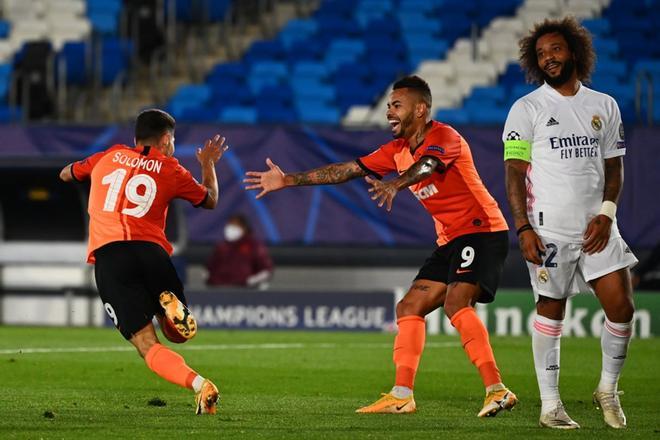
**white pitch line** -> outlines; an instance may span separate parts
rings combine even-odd
[[[351,343],[347,344],[329,343],[268,343],[264,344],[212,344],[181,346],[176,346],[176,350],[193,350],[197,351],[204,350],[264,350],[316,348],[325,349],[334,349],[343,347],[360,348],[391,348],[393,344],[379,343]],[[44,348],[32,347],[8,349],[0,349],[0,355],[41,354],[64,353],[92,353],[115,352],[124,352],[135,351],[134,347],[128,345],[126,346],[90,347],[58,347]],[[440,348],[457,347],[461,345],[456,342],[430,342],[426,344],[426,348]]]

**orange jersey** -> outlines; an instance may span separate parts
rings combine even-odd
[[[468,144],[457,131],[447,125],[434,121],[423,142],[411,155],[409,143],[403,139],[393,140],[372,153],[357,160],[361,167],[370,173],[380,177],[395,171],[402,175],[412,165],[424,156],[434,157],[442,163],[431,176],[409,187],[411,191],[433,218],[438,238],[437,242],[439,247],[460,236],[473,233],[502,231],[508,229],[506,222],[496,202],[484,186],[476,170]]]
[[[188,170],[179,164],[178,160],[164,155],[156,149],[149,147],[139,147],[133,148],[123,145],[115,145],[110,148],[73,164],[71,169],[74,179],[81,181],[89,178],[91,182],[88,210],[90,219],[89,226],[88,263],[95,263],[94,251],[106,244],[117,241],[147,241],[159,244],[171,255],[172,247],[166,238],[164,230],[168,207],[171,200],[175,198],[183,198],[197,206],[202,204],[207,196],[207,189],[196,181]]]

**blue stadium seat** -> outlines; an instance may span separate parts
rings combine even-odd
[[[475,87],[470,95],[466,100],[475,102],[493,104],[503,104],[507,102],[507,93],[505,87],[499,85],[494,86],[487,86]]]
[[[219,119],[221,122],[232,123],[253,124],[257,122],[257,114],[256,109],[252,107],[238,106],[228,106],[220,111]]]
[[[608,35],[611,31],[611,28],[609,20],[604,18],[595,18],[593,19],[588,19],[583,21],[582,24],[596,37],[600,37]]]
[[[266,101],[258,101],[257,106],[257,118],[259,123],[284,123],[288,124],[297,122],[297,115],[291,106],[280,103],[274,103]]]
[[[87,15],[94,30],[96,32],[103,35],[117,35],[118,33],[119,18],[122,7],[122,0],[87,0]]]
[[[470,121],[470,117],[467,111],[463,109],[447,109],[443,110],[438,110],[433,118],[439,121],[452,125],[467,125]]]
[[[305,101],[301,102],[297,102],[296,107],[299,119],[302,123],[323,124],[337,125],[340,121],[340,115],[339,111],[336,107],[322,104],[315,101]]]
[[[63,63],[66,70],[66,84],[83,85],[89,81],[87,70],[87,64],[86,60],[87,56],[87,44],[84,42],[66,42],[60,51],[57,55],[57,63]]]
[[[209,101],[212,94],[210,87],[206,85],[183,85],[179,87],[174,95],[169,101],[168,108],[172,115],[177,119],[182,118],[185,114],[188,118],[193,114],[190,113],[191,109],[199,108],[203,108],[205,104]]]
[[[8,38],[9,36],[11,26],[9,22],[5,20],[0,20],[0,38],[3,39]]]
[[[13,68],[11,64],[6,63],[2,63],[0,66],[0,102],[6,102],[10,84],[11,80],[11,76]]]
[[[176,0],[176,16],[178,20],[189,23],[212,22],[220,21],[224,19],[231,5],[231,0]]]
[[[493,106],[482,105],[464,108],[468,112],[469,118],[471,123],[486,125],[500,125],[504,123],[508,114],[509,107]]]
[[[596,65],[596,73],[601,74],[606,74],[614,76],[618,78],[623,78],[628,72],[628,68],[626,62],[620,60],[602,59],[598,58]]]
[[[324,79],[328,77],[330,72],[328,66],[324,63],[320,62],[306,61],[302,61],[294,64],[292,70],[292,74],[293,82],[300,78],[311,78]]]
[[[22,112],[21,108],[17,108],[13,110],[8,106],[4,104],[0,104],[0,123],[6,123],[21,120],[22,116]]]
[[[100,73],[101,85],[106,86],[111,85],[117,78],[118,76],[128,68],[131,55],[133,48],[132,42],[119,39],[115,37],[107,37],[102,40],[101,47],[101,69]]]

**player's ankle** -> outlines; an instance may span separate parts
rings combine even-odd
[[[407,398],[413,394],[413,390],[412,389],[408,387],[395,385],[391,390],[391,394],[395,397],[399,399]]]
[[[499,382],[488,386],[486,388],[486,393],[488,393],[496,391],[500,391],[506,389],[505,385],[503,383]]]
[[[197,375],[193,381],[192,383],[192,387],[195,393],[197,393],[201,391],[203,383],[205,379],[200,375]]]

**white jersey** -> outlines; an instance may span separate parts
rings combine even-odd
[[[527,204],[529,220],[534,229],[544,236],[571,242],[581,242],[588,223],[600,210],[604,192],[604,160],[625,154],[624,132],[619,109],[614,99],[607,95],[590,89],[580,84],[578,91],[574,96],[564,96],[545,83],[534,91],[516,101],[511,108],[505,124],[503,139],[505,145],[522,146],[532,152],[526,157],[519,157],[530,162],[527,173]],[[615,219],[611,231],[611,238],[620,236]]]

